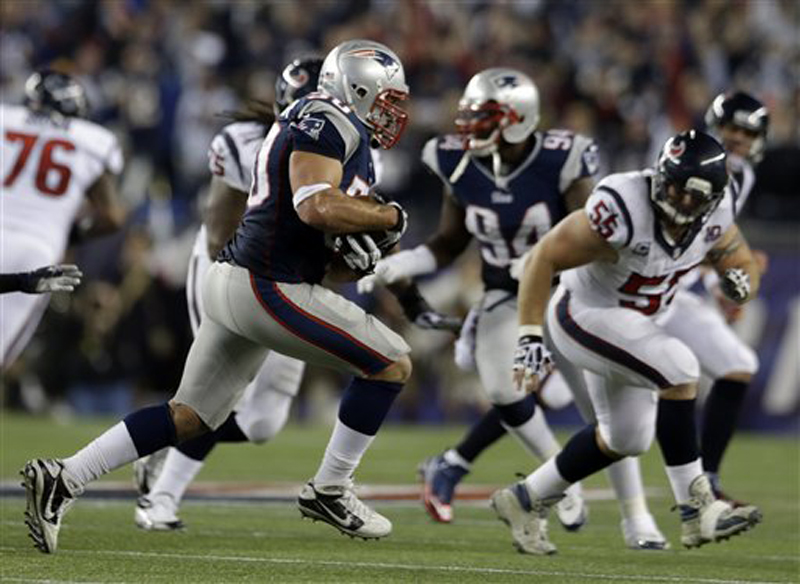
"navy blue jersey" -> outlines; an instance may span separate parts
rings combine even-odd
[[[447,135],[432,139],[423,148],[423,162],[440,177],[457,204],[465,209],[466,217],[466,228],[479,242],[482,260],[482,277],[486,289],[504,289],[516,293],[518,283],[509,276],[508,269],[512,260],[521,256],[556,223],[566,216],[567,211],[563,195],[575,180],[595,174],[597,170],[597,148],[593,141],[581,135],[564,130],[550,130],[535,133],[535,145],[522,163],[505,175],[498,178],[493,175],[491,158],[471,158],[463,173],[452,182],[450,178],[464,155],[463,141],[459,136]]]
[[[297,283],[301,282],[316,283],[322,280],[326,267],[332,256],[329,237],[301,221],[295,210],[300,201],[293,196],[289,179],[289,157],[293,151],[309,152],[340,160],[343,166],[343,181],[336,186],[351,196],[366,195],[376,180],[369,145],[369,137],[364,126],[349,108],[337,100],[318,93],[314,93],[298,101],[273,124],[256,157],[247,210],[233,238],[221,253],[219,259],[243,266],[257,276],[280,282]]]

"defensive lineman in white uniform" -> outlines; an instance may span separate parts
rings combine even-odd
[[[735,508],[715,497],[700,461],[694,411],[699,363],[687,345],[655,322],[671,301],[681,277],[707,258],[722,276],[722,287],[728,297],[742,304],[757,292],[760,278],[756,262],[735,225],[723,147],[707,134],[694,130],[673,136],[663,147],[656,170],[611,175],[599,183],[583,210],[574,212],[535,246],[526,262],[520,288],[520,335],[514,361],[516,380],[530,390],[535,390],[540,376],[553,366],[550,352],[570,385],[586,383],[598,421],[573,436],[563,450],[520,483],[496,492],[491,499],[498,516],[510,525],[516,546],[530,553],[552,553],[556,550],[541,527],[549,509],[568,486],[624,457],[643,454],[657,435],[674,495],[682,516],[682,543],[689,548],[728,538],[749,528],[760,520],[760,512],[753,506]],[[548,305],[550,279],[563,270],[560,286]]]
[[[0,104],[0,132],[2,136],[2,194],[0,198],[0,273],[19,273],[62,261],[70,237],[102,235],[119,228],[125,215],[117,201],[115,181],[123,166],[122,152],[116,137],[105,128],[81,118],[87,114],[88,108],[83,88],[69,76],[49,71],[35,72],[25,83],[25,106]],[[8,367],[20,353],[32,335],[49,301],[49,294],[31,295],[15,292],[0,296],[0,368]],[[72,229],[77,219],[80,225]]]

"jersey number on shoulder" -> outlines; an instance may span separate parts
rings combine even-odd
[[[663,304],[668,305],[672,300],[676,290],[676,285],[682,276],[694,268],[693,266],[687,269],[679,270],[670,275],[648,277],[637,273],[632,273],[627,280],[618,290],[622,293],[637,298],[633,300],[621,300],[619,305],[636,310],[646,315],[656,314]]]
[[[551,150],[569,150],[572,146],[574,134],[570,131],[566,130],[549,130],[544,139],[542,144],[543,148]]]
[[[50,139],[43,143],[40,150],[38,163],[36,163],[35,184],[37,190],[43,194],[53,196],[61,196],[67,191],[72,174],[72,170],[67,166],[54,160],[53,155],[55,150],[71,151],[75,150],[75,146],[72,142],[62,139]],[[10,131],[6,131],[5,138],[10,143],[18,142],[21,146],[17,158],[10,171],[3,181],[3,187],[11,187],[18,178],[28,162],[31,154],[39,139],[39,135]]]
[[[481,255],[488,264],[499,267],[505,267],[509,265],[511,260],[522,255],[542,236],[552,227],[552,221],[547,204],[542,201],[528,208],[513,238],[509,239],[505,238],[501,230],[499,215],[492,209],[474,206],[468,206],[466,214],[466,224],[467,228],[481,244]]]
[[[618,225],[617,218],[617,213],[611,210],[604,200],[599,200],[593,207],[589,215],[589,219],[598,234],[605,239],[609,239],[614,233]]]

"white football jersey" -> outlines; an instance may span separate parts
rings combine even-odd
[[[209,169],[213,174],[218,176],[229,186],[246,194],[250,191],[253,167],[257,154],[269,128],[264,124],[256,121],[233,122],[224,127],[213,139],[208,153]]]
[[[737,156],[728,154],[728,160],[729,174],[731,179],[728,187],[732,191],[735,213],[738,217],[745,205],[752,191],[755,181],[755,173],[752,165],[747,159]]]
[[[634,309],[650,317],[661,313],[671,302],[681,277],[701,263],[708,252],[735,221],[731,191],[727,190],[721,202],[685,249],[674,246],[663,236],[650,200],[652,170],[612,174],[599,183],[588,200],[584,208],[594,230],[616,249],[619,256],[615,263],[598,261],[564,272],[562,282],[572,293],[576,300],[588,306],[601,307],[621,306]]]
[[[0,129],[2,133],[2,194],[0,198],[0,227],[6,243],[10,245],[16,236],[37,238],[40,244],[47,247],[54,261],[59,261],[63,255],[72,224],[83,203],[85,193],[106,170],[119,175],[123,166],[122,152],[115,136],[108,130],[94,123],[79,118],[68,118],[61,123],[46,116],[36,115],[23,106],[0,104]]]

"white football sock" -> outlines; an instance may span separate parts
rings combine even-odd
[[[374,437],[356,431],[348,427],[337,418],[335,425],[321,464],[313,480],[316,487],[324,486],[343,485],[349,482],[363,455],[373,441]]]
[[[139,456],[132,439],[124,422],[119,422],[72,456],[62,460],[66,471],[82,486],[117,468],[136,460]]]
[[[514,436],[523,446],[530,453],[541,461],[545,461],[559,452],[561,448],[545,419],[544,414],[541,408],[537,407],[535,413],[529,420],[518,426],[512,427],[503,422],[502,424],[510,434]]]
[[[691,462],[678,466],[666,466],[665,469],[671,485],[675,499],[678,504],[685,504],[691,497],[689,491],[689,487],[693,480],[703,473],[701,459],[699,458]]]
[[[635,457],[625,457],[605,469],[607,476],[615,493],[623,518],[627,518],[649,514],[641,475],[639,459]]]
[[[152,495],[163,494],[169,494],[177,504],[179,504],[188,486],[195,478],[203,466],[204,462],[193,459],[180,452],[177,448],[171,447],[168,451],[161,471],[150,491]]]
[[[524,480],[533,498],[541,499],[562,494],[572,484],[559,474],[554,456],[540,466]]]
[[[444,461],[451,465],[459,466],[468,471],[471,470],[471,464],[458,453],[455,449],[451,448],[446,451],[443,455]]]

